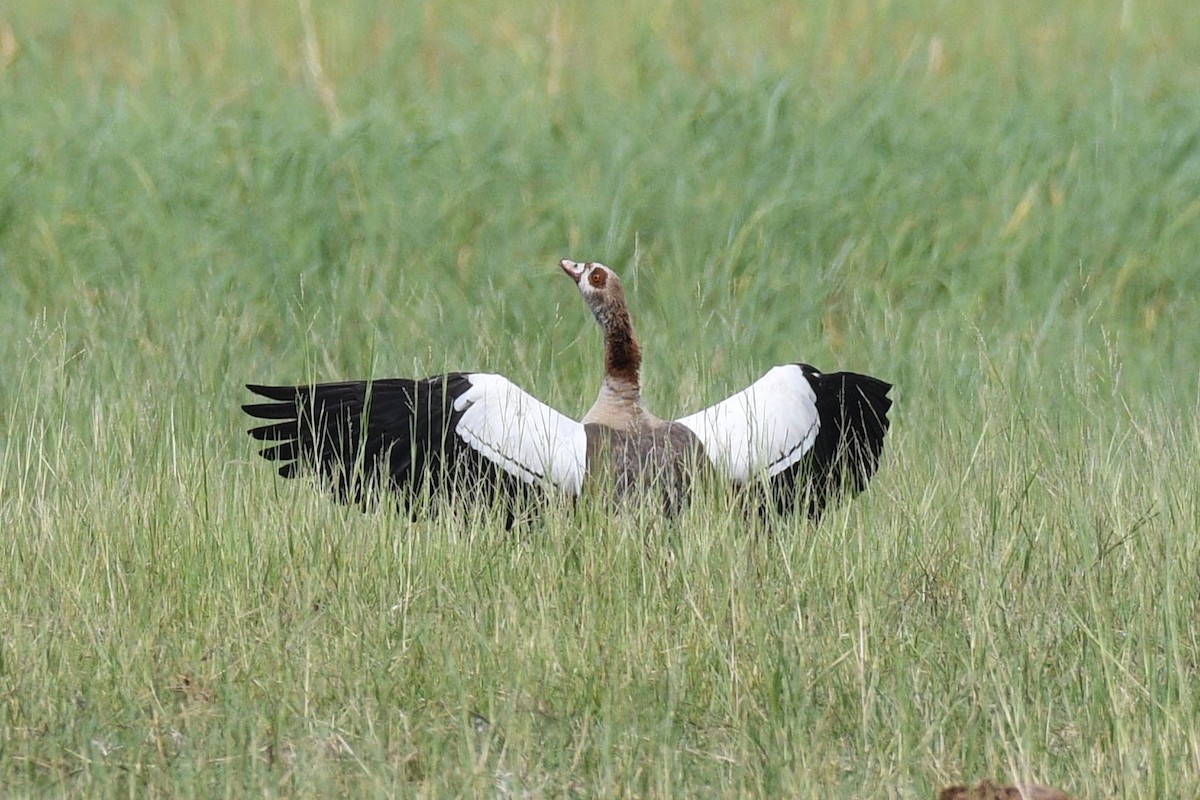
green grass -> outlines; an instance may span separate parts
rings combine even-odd
[[[986,10],[950,4],[760,3],[471,4],[459,10],[406,3],[52,4],[19,1],[0,10],[0,783],[6,795],[401,795],[930,797],[940,785],[983,777],[1035,779],[1089,798],[1200,796],[1198,460],[1200,453],[1200,20],[1189,3],[1013,2]],[[814,526],[801,519],[757,531],[718,497],[703,497],[673,526],[649,514],[562,511],[509,537],[492,518],[419,520],[341,508],[302,483],[278,480],[244,434],[242,384],[435,373],[452,367],[500,371],[564,411],[579,415],[593,400],[602,352],[595,327],[555,264],[560,257],[603,260],[623,275],[646,352],[647,397],[662,415],[695,410],[786,360],[870,372],[897,383],[894,423],[882,469],[868,492]]]

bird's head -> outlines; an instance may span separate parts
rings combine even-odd
[[[601,326],[606,328],[614,322],[622,318],[628,319],[628,312],[624,292],[618,276],[609,268],[602,264],[594,262],[580,263],[564,259],[560,263],[561,268],[575,283],[583,299]]]

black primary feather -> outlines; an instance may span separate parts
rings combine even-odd
[[[798,364],[814,391],[820,426],[814,445],[803,460],[771,479],[771,492],[776,509],[783,512],[791,509],[799,497],[807,499],[809,517],[819,519],[828,503],[844,495],[852,495],[862,491],[877,469],[890,423],[887,415],[892,403],[888,395],[892,385],[877,378],[852,372],[822,373],[807,364]]]

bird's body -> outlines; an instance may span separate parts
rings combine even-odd
[[[641,352],[618,277],[604,265],[563,261],[561,267],[574,281],[605,335],[605,372],[595,403],[579,422],[545,405],[502,376],[484,373],[450,373],[420,380],[396,379],[297,386],[248,386],[254,392],[274,402],[243,406],[250,415],[270,422],[250,430],[251,437],[274,444],[261,452],[265,459],[282,462],[279,474],[292,478],[304,467],[314,470],[344,501],[361,501],[385,487],[405,499],[424,493],[466,499],[529,494],[528,489],[577,497],[586,492],[610,492],[617,501],[651,492],[660,494],[667,512],[677,511],[686,501],[697,472],[708,470],[738,485],[764,485],[774,506],[785,513],[801,502],[814,518],[840,493],[860,491],[877,468],[888,425],[889,383],[854,373],[823,374],[804,363],[774,367],[750,387],[709,408],[674,421],[661,420],[643,404],[640,380]]]
[[[674,513],[686,504],[697,471],[704,468],[699,441],[690,430],[679,424],[659,420],[658,424],[623,430],[589,422],[584,426],[587,439],[587,466],[588,480],[584,491],[593,486],[595,491],[609,491],[617,504],[641,495],[648,489],[658,493],[667,513]]]

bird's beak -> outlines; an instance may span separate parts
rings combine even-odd
[[[560,266],[565,273],[569,276],[578,284],[585,270],[585,264],[580,264],[566,259],[560,260]]]

